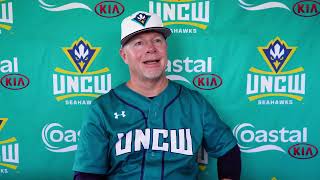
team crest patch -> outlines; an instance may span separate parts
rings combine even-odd
[[[94,60],[96,56],[100,50],[100,48],[96,48],[91,46],[91,44],[87,41],[85,41],[81,36],[78,40],[73,43],[71,47],[67,48],[68,47],[64,47],[63,50],[75,68],[79,73],[86,73],[86,72]]]
[[[135,18],[131,19],[134,21],[138,23],[143,26],[145,26],[145,25],[151,16],[143,13],[138,13],[140,14],[137,14]]]
[[[272,72],[277,74],[278,73],[283,69],[290,59],[293,54],[296,50],[296,47],[289,47],[286,43],[285,41],[281,41],[278,37],[271,41],[270,41],[268,45],[264,47],[258,47],[258,49],[261,54],[268,65],[272,71]]]
[[[275,105],[289,104],[293,104],[294,100],[298,101],[302,101],[305,94],[305,86],[306,75],[302,66],[298,67],[292,69],[292,62],[291,66],[287,66],[288,62],[296,51],[297,47],[290,46],[283,40],[277,37],[267,43],[267,46],[257,47],[258,50],[269,68],[269,70],[260,69],[253,67],[249,68],[250,73],[247,74],[247,90],[248,100],[253,101],[257,100],[258,104]]]

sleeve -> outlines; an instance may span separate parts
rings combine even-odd
[[[224,155],[218,158],[217,165],[218,171],[218,175],[219,179],[227,178],[229,179],[236,180],[240,180],[241,170],[241,154],[238,145],[236,145],[229,151]]]
[[[107,176],[106,178],[106,175],[96,174],[84,173],[80,172],[76,172],[75,171],[73,180],[106,180]]]
[[[208,153],[209,156],[215,158],[219,157],[225,154],[226,153],[236,145],[237,145],[237,141],[233,135],[230,129],[226,124],[222,122],[218,115],[211,105],[203,98],[205,105],[204,104],[203,119],[203,145]]]
[[[79,172],[99,174],[106,174],[108,165],[107,166],[108,158],[108,151],[109,141],[108,134],[106,130],[106,123],[105,118],[102,113],[97,104],[92,104],[89,108],[88,113],[82,125],[80,134],[80,138],[75,156],[75,162],[74,160],[73,170]]]

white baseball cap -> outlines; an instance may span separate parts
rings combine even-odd
[[[149,31],[155,31],[160,33],[166,38],[171,35],[171,31],[169,28],[163,27],[163,24],[161,19],[157,14],[153,14],[146,12],[142,11],[138,11],[133,14],[132,15],[127,17],[122,21],[121,26],[121,44],[122,46],[128,42],[132,37],[139,33]]]

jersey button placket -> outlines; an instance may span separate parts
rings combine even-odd
[[[154,100],[150,103],[149,107],[148,118],[148,128],[150,128],[150,145],[148,151],[147,149],[144,176],[147,179],[156,179],[160,177],[158,167],[154,165],[161,161],[161,152],[154,151],[152,150],[153,142],[153,133],[152,133],[154,129],[162,129],[162,122],[161,117],[159,117],[161,110],[158,103],[154,102]]]

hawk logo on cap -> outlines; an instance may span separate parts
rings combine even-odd
[[[146,26],[145,25],[151,16],[143,13],[138,13],[135,18],[131,19],[134,21],[142,25],[142,26]]]

